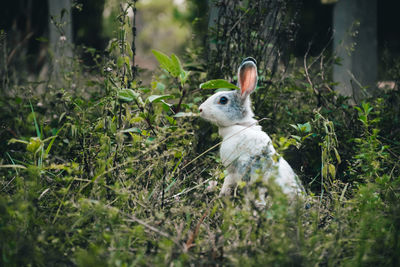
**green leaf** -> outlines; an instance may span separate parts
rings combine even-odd
[[[216,89],[221,88],[236,89],[240,90],[238,89],[240,88],[233,84],[232,84],[225,80],[221,79],[217,79],[215,80],[211,80],[204,83],[200,84],[200,88],[203,89]]]
[[[179,60],[173,53],[171,56],[171,58],[169,57],[165,54],[161,52],[156,50],[152,50],[152,52],[160,64],[160,67],[164,69],[169,72],[172,76],[177,77],[178,77],[181,71],[181,68]]]
[[[22,165],[16,164],[8,164],[4,165],[0,165],[0,168],[17,168],[26,169],[26,167]]]
[[[122,133],[136,133],[141,134],[142,132],[139,128],[133,127],[132,128],[126,129],[119,131]]]
[[[360,113],[362,113],[362,111],[360,107],[355,106],[354,108]]]
[[[171,125],[176,125],[176,122],[175,118],[171,117],[166,115],[165,117]]]
[[[22,143],[27,145],[29,143],[27,141],[15,139],[16,138],[11,138],[8,142],[8,144],[18,143]]]
[[[339,165],[341,162],[341,158],[336,148],[334,146],[333,150],[334,148],[334,151],[336,158],[338,162]]]
[[[125,56],[124,59],[126,65],[129,66],[130,64],[130,60],[128,56]]]
[[[303,141],[312,136],[313,136],[313,133],[310,133],[306,135],[307,136],[302,137],[302,141]]]
[[[124,62],[124,57],[118,57],[117,62],[118,69],[119,68],[121,68],[123,66]]]
[[[333,178],[337,177],[336,176],[336,169],[334,165],[332,164],[328,164],[328,168],[330,176]]]
[[[165,54],[159,51],[153,49],[152,52],[156,58],[162,68],[167,69],[172,65],[171,59]]]
[[[150,103],[156,103],[161,101],[162,100],[172,98],[174,97],[171,95],[153,95],[149,96],[146,100],[147,101]]]
[[[171,74],[176,77],[178,77],[183,71],[183,67],[182,69],[181,63],[179,59],[175,54],[171,54],[171,58],[172,68]]]
[[[182,70],[179,76],[181,83],[182,87],[185,84],[189,76],[190,72],[191,71],[186,71]]]
[[[152,90],[150,88],[142,87],[141,87],[137,89],[144,93],[148,93]]]
[[[35,112],[33,108],[33,106],[30,100],[29,101],[29,102],[32,113],[34,121],[35,128],[36,130],[37,136],[40,140],[41,136],[38,124],[36,118]]]
[[[43,154],[43,158],[47,158],[48,155],[53,145],[56,138],[57,138],[58,134],[64,126],[62,126],[55,134],[55,135],[45,139],[44,141],[43,139],[43,142],[47,142],[47,141],[51,140],[45,151],[44,156]]]
[[[123,101],[130,102],[136,99],[139,95],[140,94],[136,92],[131,89],[123,89],[118,92],[118,98]]]
[[[362,114],[363,115],[359,115],[359,119],[364,125],[368,125],[368,121],[367,116]]]
[[[301,142],[301,137],[300,136],[292,135],[291,136],[292,138],[299,142]]]
[[[194,117],[198,116],[197,114],[190,112],[179,112],[172,117],[174,117],[178,118],[179,117]]]
[[[323,177],[327,177],[328,173],[328,169],[327,165],[324,165],[322,169],[322,175]]]
[[[49,42],[48,38],[43,37],[39,37],[35,39],[37,40],[37,41],[45,43]]]
[[[27,145],[27,149],[28,151],[33,153],[37,153],[42,146],[43,145],[39,137],[31,137],[29,143]]]
[[[172,105],[173,104],[170,104],[166,102],[163,100],[162,101],[161,99],[162,107],[164,110],[165,111],[169,111]]]
[[[366,115],[368,115],[373,108],[372,108],[368,102],[363,102],[362,105],[363,110]]]
[[[298,125],[290,124],[291,128],[292,127],[298,131],[302,133],[307,133],[311,132],[311,126],[309,122],[307,122],[303,124],[296,124]]]
[[[311,131],[311,126],[309,122],[307,122],[303,124],[299,124],[301,131],[307,133]]]

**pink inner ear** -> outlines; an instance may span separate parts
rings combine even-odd
[[[257,78],[256,68],[252,67],[254,66],[250,66],[248,67],[244,66],[245,69],[241,71],[240,76],[240,81],[241,95],[248,94],[252,92],[255,88],[255,85]]]

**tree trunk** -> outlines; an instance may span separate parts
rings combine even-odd
[[[66,57],[72,57],[72,23],[71,4],[71,0],[48,0],[49,12],[49,35],[50,49],[53,55],[52,66],[53,64],[53,70],[57,76],[60,66]]]
[[[341,61],[341,65],[334,65],[333,75],[334,81],[340,83],[335,88],[341,95],[352,97],[354,102],[358,103],[365,97],[370,96],[375,87],[377,79],[377,66],[378,62],[377,45],[377,4],[376,0],[341,0],[335,5],[333,18],[334,36],[334,50]]]
[[[217,25],[217,24],[219,9],[216,5],[215,2],[215,0],[208,0],[209,11],[208,22],[208,35]],[[211,50],[216,49],[216,44],[214,43],[209,39],[209,49]]]

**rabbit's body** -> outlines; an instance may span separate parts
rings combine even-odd
[[[223,139],[220,149],[220,155],[223,165],[227,168],[229,176],[225,178],[224,185],[220,194],[228,194],[230,186],[235,184],[241,180],[253,182],[261,177],[264,181],[268,181],[269,178],[274,177],[276,182],[282,189],[284,193],[290,195],[300,193],[303,189],[299,185],[295,174],[286,160],[278,155],[273,147],[271,139],[266,133],[262,131],[260,125],[248,126],[235,125],[233,126],[219,128],[219,133]]]
[[[219,126],[219,135],[223,138],[220,150],[220,155],[222,162],[227,169],[228,174],[225,178],[220,195],[226,195],[230,193],[232,188],[240,181],[253,182],[261,178],[264,182],[268,182],[272,177],[282,189],[283,193],[292,196],[298,195],[304,190],[296,175],[290,166],[283,158],[278,155],[273,146],[270,137],[264,132],[253,117],[254,115],[251,109],[250,93],[255,89],[257,81],[257,74],[255,65],[253,59],[243,61],[239,69],[239,85],[242,91],[225,91],[216,93],[209,98],[199,107],[202,117]],[[264,202],[263,196],[260,196],[262,201]]]

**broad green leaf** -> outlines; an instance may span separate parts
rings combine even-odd
[[[132,128],[126,129],[119,131],[122,133],[137,133],[141,134],[142,132],[139,128],[133,127]]]
[[[130,64],[130,60],[128,56],[125,56],[124,59],[126,65],[129,66]]]
[[[163,100],[161,100],[162,106],[162,107],[165,111],[169,111],[172,105],[168,103]]]
[[[153,49],[152,52],[160,64],[161,67],[167,70],[169,69],[172,64],[171,59],[165,54],[159,51]]]
[[[162,68],[169,72],[172,76],[177,77],[180,73],[180,65],[179,61],[176,56],[172,57],[175,59],[172,59],[165,54],[161,52],[156,50],[152,50],[152,52],[160,64],[161,68]]]
[[[292,138],[299,142],[301,142],[301,137],[296,135],[291,135]]]
[[[182,85],[185,83],[188,77],[189,73],[184,70],[183,71],[182,65],[179,59],[175,54],[171,54],[171,58],[165,54],[161,52],[156,50],[152,50],[152,52],[160,64],[160,67],[164,69],[170,73],[173,77],[179,77],[180,80]]]
[[[174,117],[178,118],[179,117],[194,117],[198,116],[197,114],[190,112],[179,112],[172,117]]]
[[[174,54],[171,54],[171,58],[172,68],[171,73],[174,77],[178,77],[183,71],[179,58]]]
[[[221,79],[217,79],[215,80],[211,80],[204,83],[200,84],[200,88],[203,89],[215,89],[222,88],[235,89],[239,89],[236,85],[232,84],[225,80]]]
[[[364,111],[364,112],[367,116],[373,108],[372,108],[368,102],[362,102],[362,107]]]
[[[311,126],[309,122],[307,122],[303,124],[299,124],[301,131],[307,133],[311,131]]]
[[[362,113],[362,111],[360,107],[355,106],[354,108],[360,113]]]
[[[290,124],[290,126],[294,128],[298,131],[304,133],[309,133],[311,130],[311,126],[309,122],[307,122],[303,124],[296,124],[298,125]]]
[[[118,98],[123,101],[130,102],[136,99],[139,95],[139,94],[131,89],[123,89],[118,92]]]
[[[144,93],[148,93],[152,90],[149,88],[145,87],[141,87],[137,89]]]
[[[124,62],[124,57],[118,57],[117,62],[118,69],[119,68],[121,68],[123,66]]]
[[[190,72],[191,71],[186,71],[182,70],[179,76],[182,86],[185,84],[189,76]]]
[[[149,96],[146,100],[147,101],[150,103],[155,103],[159,102],[164,99],[174,98],[173,97],[172,95],[153,95]]]
[[[367,125],[368,124],[368,120],[366,115],[362,114],[363,115],[359,115],[359,119],[363,124]]]

